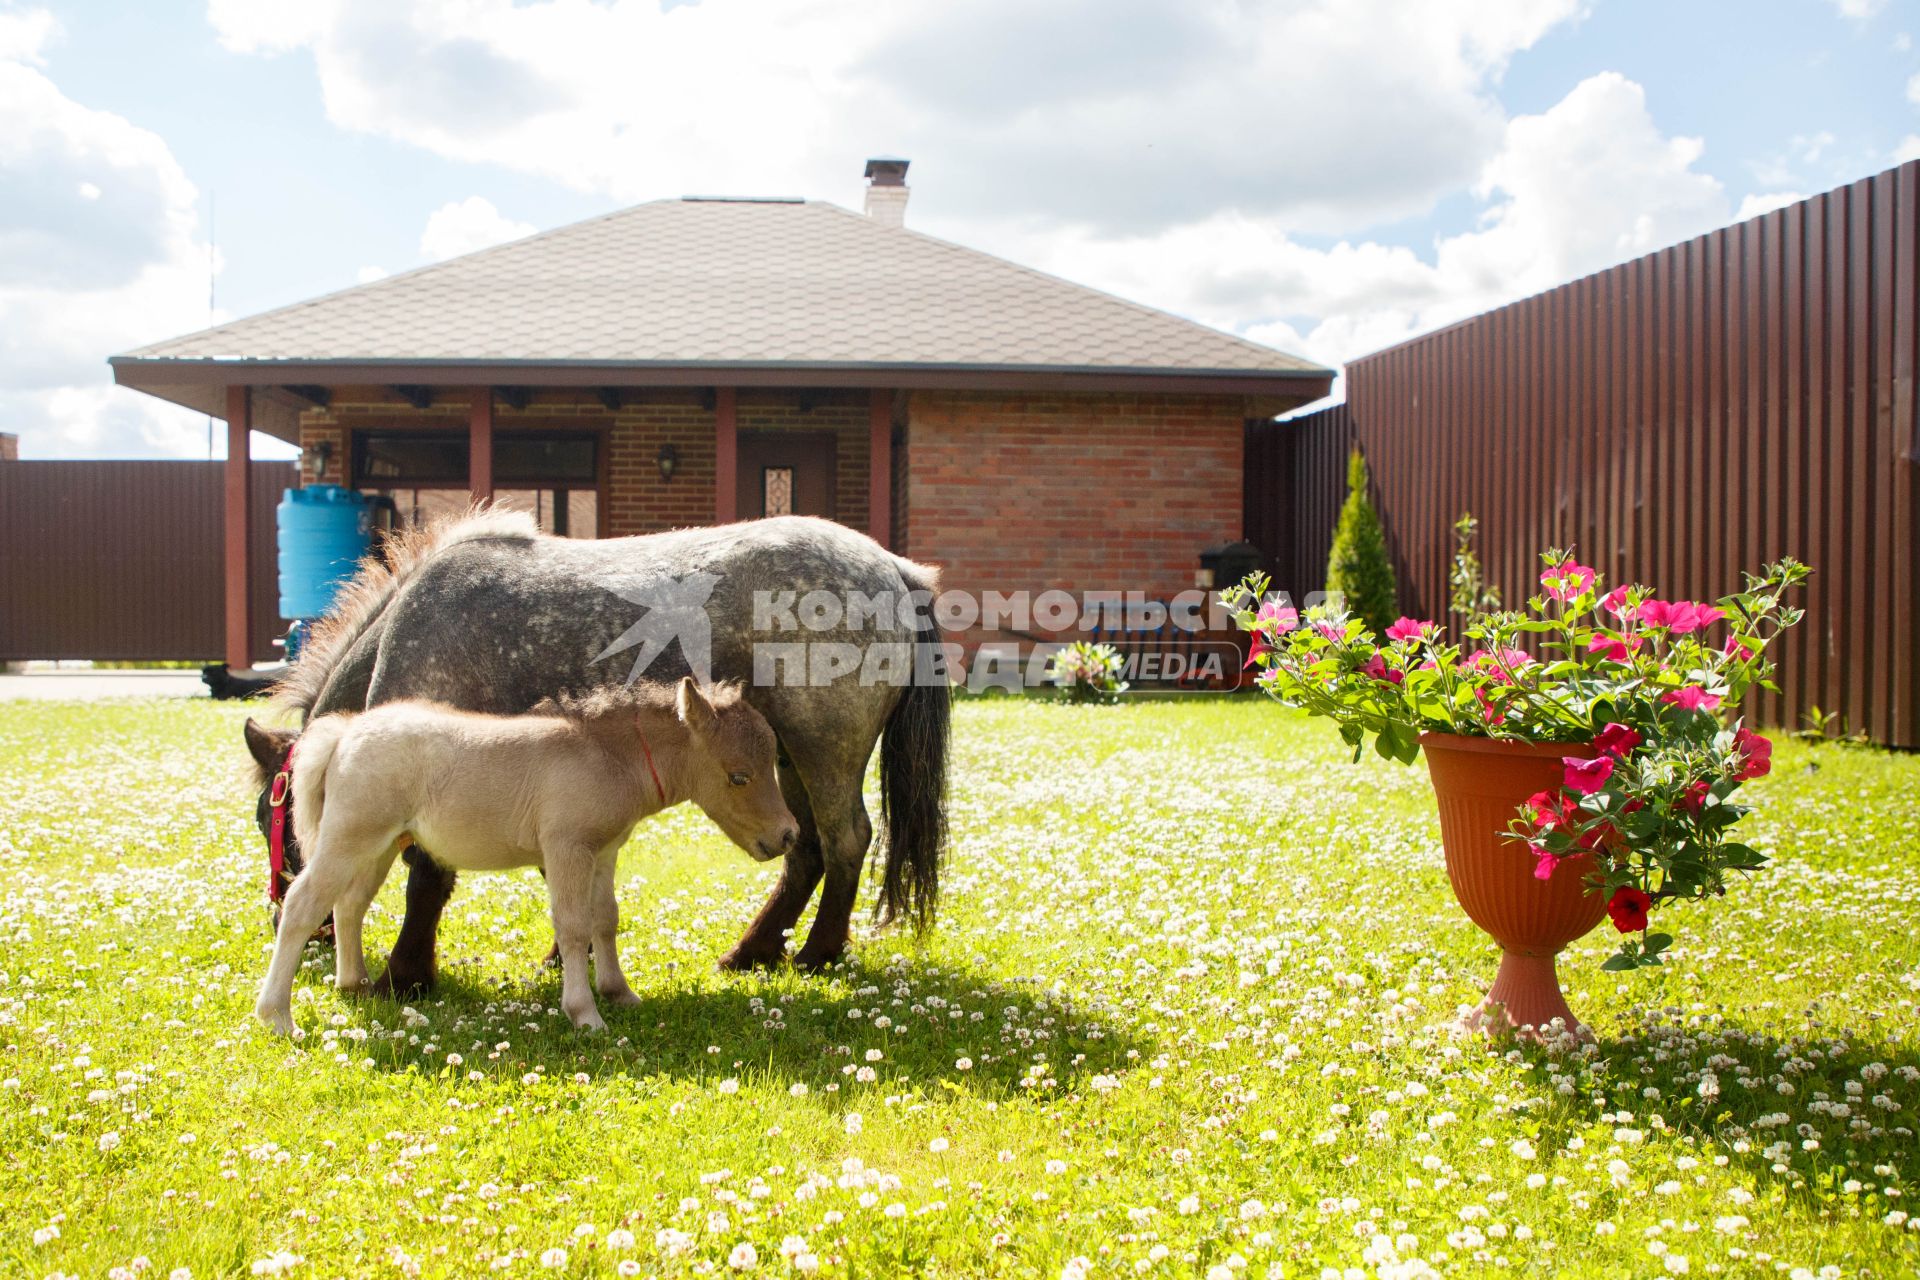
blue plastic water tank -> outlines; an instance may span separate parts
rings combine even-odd
[[[340,585],[352,577],[357,563],[370,548],[373,522],[373,504],[366,496],[340,486],[318,485],[286,490],[277,508],[280,615],[289,620],[314,619],[326,614]]]

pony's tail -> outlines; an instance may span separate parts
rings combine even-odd
[[[293,754],[293,816],[296,837],[302,850],[311,853],[323,817],[327,774],[338,744],[352,719],[345,715],[327,715],[310,722],[299,736]]]
[[[886,862],[876,915],[886,923],[907,916],[919,930],[934,919],[939,887],[939,874],[947,837],[945,809],[950,719],[950,693],[938,631],[928,618],[915,639],[911,679],[883,730],[880,763],[882,819],[887,832]],[[931,575],[905,564],[909,586],[931,590]],[[927,582],[915,581],[925,573]]]

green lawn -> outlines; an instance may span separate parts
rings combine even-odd
[[[272,1040],[249,1016],[271,942],[236,708],[199,703],[0,707],[0,1276],[384,1276],[733,1274],[1146,1275],[1728,1275],[1909,1276],[1920,1270],[1914,1117],[1920,1110],[1920,867],[1913,852],[1920,760],[1856,748],[1781,746],[1751,827],[1775,868],[1715,908],[1667,911],[1681,944],[1668,971],[1603,975],[1606,925],[1562,961],[1570,999],[1601,1035],[1598,1048],[1557,1052],[1455,1037],[1448,1025],[1492,976],[1494,955],[1447,893],[1424,768],[1347,763],[1332,730],[1267,704],[1193,699],[1075,710],[1028,702],[967,702],[956,709],[952,850],[943,918],[931,936],[867,935],[830,978],[719,976],[711,965],[747,922],[775,872],[736,852],[690,807],[645,824],[623,867],[623,948],[642,1007],[606,1010],[608,1035],[576,1035],[558,1012],[542,884],[533,873],[464,879],[443,931],[444,991],[415,1007],[341,1001],[317,947],[295,990],[300,1042]],[[398,923],[398,878],[368,922],[377,960]]]

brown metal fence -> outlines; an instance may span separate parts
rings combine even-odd
[[[1248,537],[1292,539],[1281,552],[1263,544],[1299,594],[1322,586],[1327,542],[1343,485],[1344,443],[1357,439],[1367,454],[1408,612],[1439,618],[1445,609],[1452,520],[1469,509],[1482,520],[1479,548],[1491,580],[1517,601],[1534,586],[1539,549],[1568,545],[1612,579],[1647,582],[1673,597],[1711,598],[1738,584],[1740,572],[1789,553],[1813,565],[1805,624],[1786,638],[1779,656],[1784,697],[1765,697],[1755,712],[1768,723],[1798,725],[1814,707],[1883,742],[1920,747],[1920,631],[1913,612],[1920,573],[1920,430],[1915,378],[1920,351],[1920,161],[1602,272],[1350,364],[1347,406],[1255,429],[1249,459],[1282,447],[1292,450],[1292,487],[1274,491],[1261,525],[1248,497]]]
[[[11,461],[0,464],[0,659],[217,660],[223,647],[223,463],[156,461]],[[273,512],[283,490],[297,483],[293,463],[251,463],[252,651],[257,662],[277,655],[271,641],[278,632]]]

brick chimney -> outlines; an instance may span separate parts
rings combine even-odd
[[[19,440],[17,435],[9,433],[0,433],[0,462],[17,461]]]
[[[895,157],[875,157],[866,162],[865,176],[868,180],[864,208],[866,215],[880,225],[902,228],[910,191],[904,180],[910,161]]]

